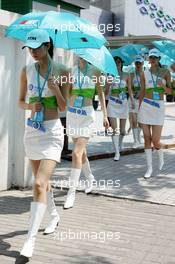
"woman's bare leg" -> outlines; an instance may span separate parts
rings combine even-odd
[[[90,168],[90,163],[87,156],[87,153],[86,148],[83,153],[82,160],[82,171],[86,179],[85,186],[85,193],[87,194],[91,192],[93,188],[93,183],[95,179],[92,173],[91,166]]]
[[[34,188],[34,201],[40,202],[42,203],[46,203],[46,194],[48,187],[50,177],[51,177],[56,166],[56,161],[50,160],[41,160],[40,164],[38,168],[37,173],[35,177]]]
[[[142,126],[144,138],[145,152],[147,164],[147,170],[144,176],[146,178],[150,178],[152,174],[152,147],[151,142],[152,144],[151,126],[150,125],[142,124]]]

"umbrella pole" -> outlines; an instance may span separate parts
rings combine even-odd
[[[56,43],[56,38],[58,31],[59,30],[55,29],[54,42],[53,41],[54,48]]]

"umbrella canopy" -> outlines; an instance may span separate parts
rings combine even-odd
[[[73,49],[72,51],[78,56],[89,62],[100,70],[101,72],[110,74],[115,76],[119,74],[118,73],[116,65],[114,60],[111,54],[105,46],[103,46],[99,49],[94,49],[90,48],[84,49]]]
[[[47,11],[49,12],[35,12],[29,13],[21,17],[16,20],[6,29],[5,36],[11,37],[25,42],[27,33],[32,30],[38,28],[47,30],[49,35],[53,40],[55,48],[56,47],[67,49],[78,48],[99,48],[106,43],[106,39],[103,36],[93,24],[87,20],[84,19],[69,13],[63,12]]]
[[[162,41],[153,41],[154,46],[157,48],[164,54],[175,60],[175,41],[164,40]]]
[[[174,63],[175,63],[175,60],[174,60],[168,56],[162,53],[161,54],[161,58],[160,63],[163,65],[169,66]]]
[[[113,57],[119,56],[124,62],[125,67],[126,66],[132,64],[132,63],[137,55],[142,55],[148,52],[148,50],[144,45],[138,44],[128,44],[124,46],[117,49],[112,50],[111,53]]]

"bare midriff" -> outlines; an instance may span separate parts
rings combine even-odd
[[[59,116],[57,108],[45,108],[44,111],[44,121],[52,120],[60,118],[59,117]],[[35,117],[34,116],[34,112],[31,113],[31,118]]]
[[[144,97],[149,99],[153,100],[153,91],[152,93],[148,93],[146,91]],[[164,100],[164,93],[159,93],[160,99],[160,100]]]
[[[119,98],[119,94],[117,93],[112,93],[111,95],[112,97],[116,97]]]
[[[92,99],[90,98],[84,97],[84,101],[83,106],[86,106],[84,107],[88,106],[92,106]],[[75,100],[77,97],[77,95],[72,95],[70,99],[70,106],[73,107],[74,105]]]

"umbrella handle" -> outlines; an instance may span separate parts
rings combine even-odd
[[[58,32],[58,30],[56,28],[55,30],[54,43],[53,44],[55,47],[56,40],[56,36]]]

